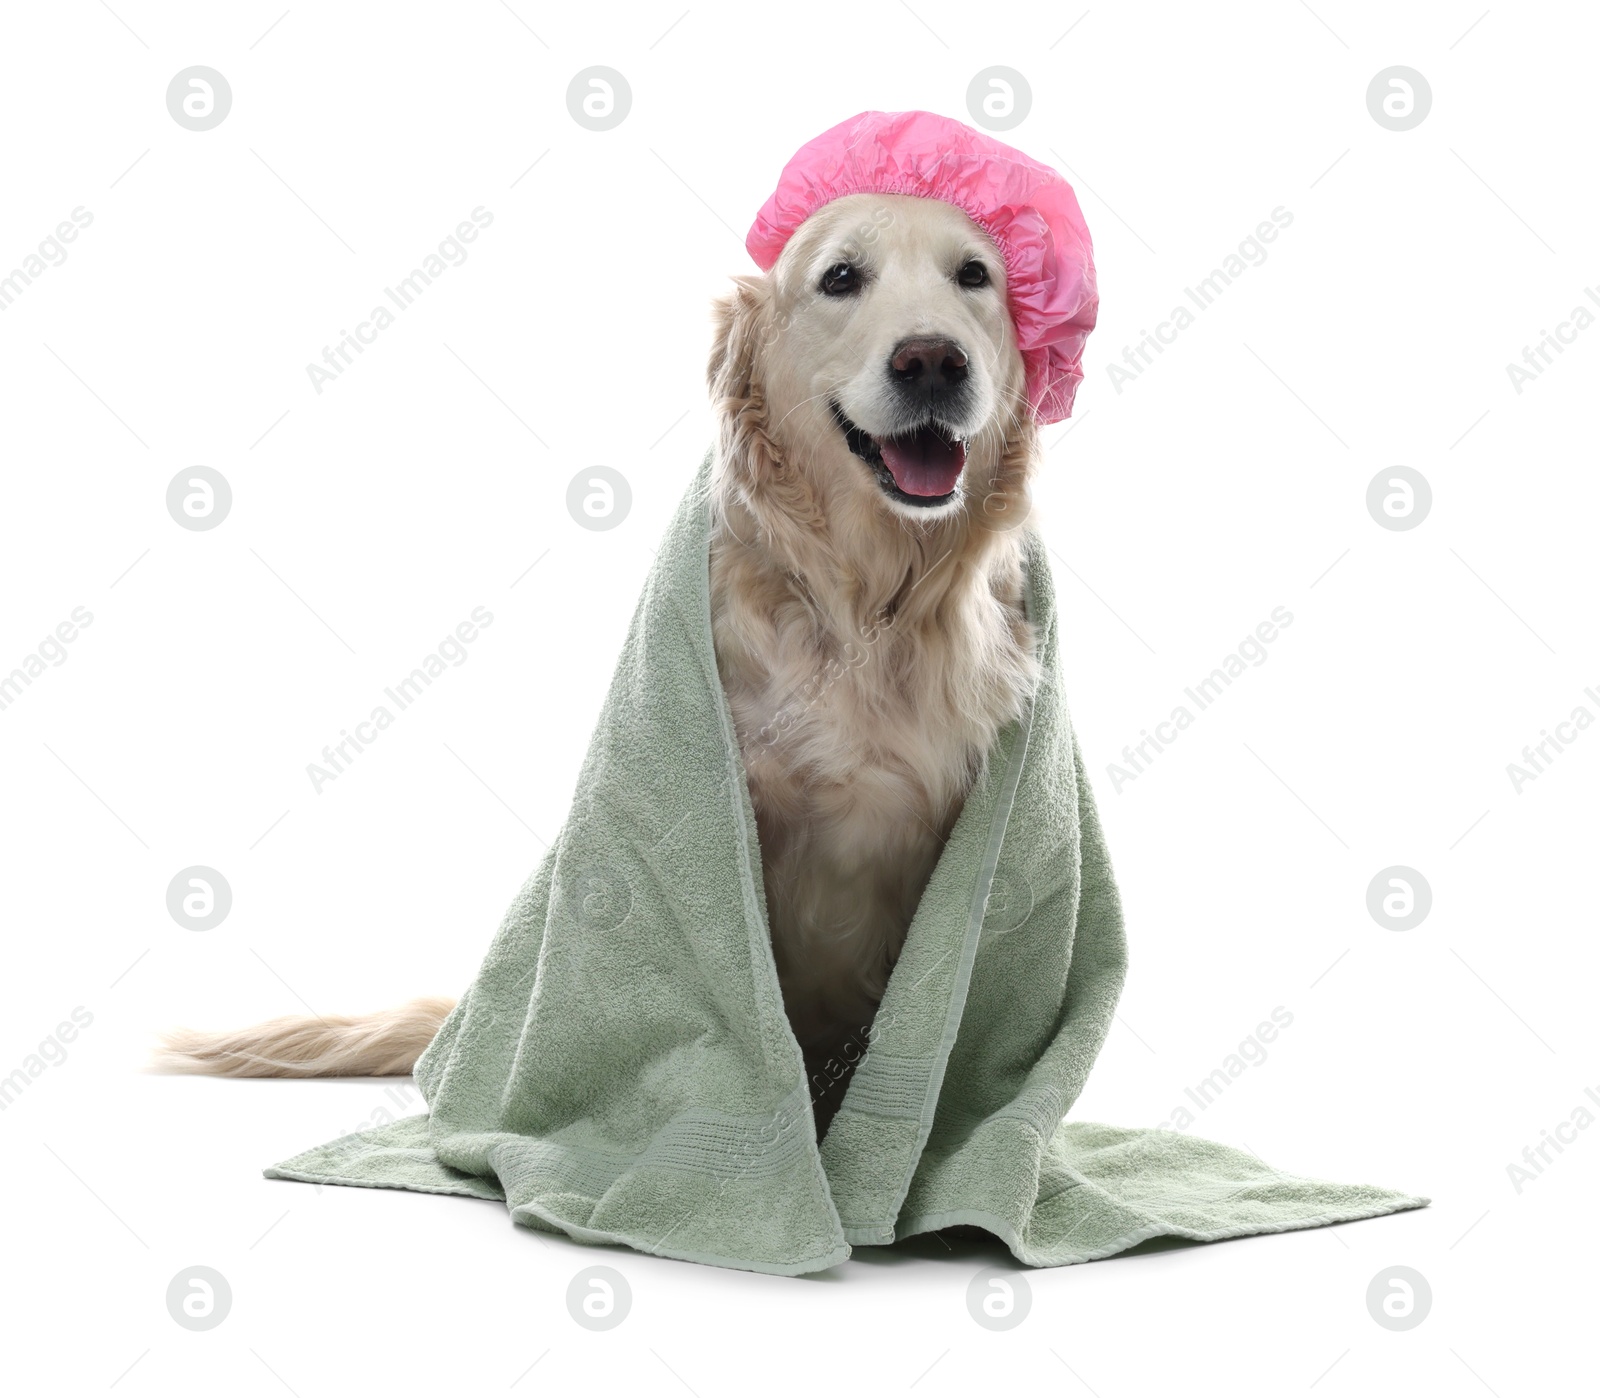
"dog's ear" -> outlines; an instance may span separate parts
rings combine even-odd
[[[707,367],[708,384],[714,405],[721,409],[725,404],[733,408],[749,398],[753,389],[759,390],[761,353],[770,334],[771,316],[771,289],[766,277],[739,276],[734,278],[732,290],[716,301],[713,308],[714,336]]]
[[[730,469],[748,485],[770,474],[778,463],[776,449],[767,435],[766,401],[763,377],[766,351],[776,332],[771,283],[766,277],[735,276],[732,289],[715,303],[713,342],[707,368],[708,386],[717,421],[724,469]]]

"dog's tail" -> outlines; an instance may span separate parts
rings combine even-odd
[[[248,1077],[402,1076],[410,1073],[415,1062],[454,1007],[454,999],[424,996],[392,1010],[357,1016],[282,1017],[236,1031],[210,1032],[182,1029],[165,1032],[152,1064],[159,1071]]]

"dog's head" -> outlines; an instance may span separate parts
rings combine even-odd
[[[934,523],[968,514],[988,522],[1016,518],[1034,440],[1022,360],[1008,308],[1004,261],[993,240],[961,210],[937,199],[864,193],[835,200],[813,214],[794,234],[766,278],[741,278],[721,304],[708,377],[721,418],[722,455],[753,489],[780,476],[793,501],[801,494],[826,518],[849,512],[865,521]]]

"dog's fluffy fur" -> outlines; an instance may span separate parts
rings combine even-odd
[[[718,308],[708,375],[717,421],[710,576],[715,653],[740,740],[759,832],[773,948],[787,1011],[816,1087],[820,1123],[832,1114],[882,992],[941,847],[999,729],[1019,713],[1036,674],[1031,633],[1023,613],[1020,524],[1038,449],[996,247],[958,208],[909,196],[855,195],[828,205],[803,224],[767,276],[740,278]],[[177,1070],[280,1076],[405,1073],[452,1003],[429,999],[383,1016],[334,1021],[281,1020],[229,1035],[169,1035],[162,1065]],[[932,505],[897,496],[849,444],[840,416],[876,440],[913,430],[917,413],[888,370],[897,345],[920,335],[959,344],[969,365],[957,402],[944,404],[941,430],[968,443],[957,489]],[[860,289],[844,297],[823,291],[825,273],[842,262],[855,268]],[[988,272],[984,285],[963,285],[957,274],[976,259]]]
[[[215,1033],[182,1029],[164,1034],[155,1065],[166,1070],[248,1077],[406,1076],[456,1002],[446,997],[422,997],[393,1009],[362,1016],[303,1017],[286,1015],[245,1029]]]

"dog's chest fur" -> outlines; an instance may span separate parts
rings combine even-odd
[[[800,576],[757,545],[740,542],[723,522],[712,539],[711,584],[717,659],[739,739],[759,831],[770,932],[787,1014],[809,1060],[865,1035],[926,883],[975,776],[1001,727],[1019,713],[1035,674],[1031,634],[1022,614],[1020,568],[1013,543],[996,540],[978,560],[962,549],[914,567],[892,590],[829,568]]]

